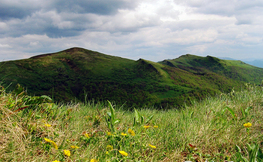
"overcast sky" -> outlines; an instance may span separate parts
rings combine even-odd
[[[165,59],[172,59],[188,53],[201,56],[205,56],[228,57],[236,59],[244,59],[248,58],[263,59],[263,0],[0,0],[0,61],[3,61],[27,58],[39,54],[56,52],[73,47],[80,47],[112,55],[136,60],[141,58],[153,61],[161,61]]]

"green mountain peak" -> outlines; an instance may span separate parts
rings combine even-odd
[[[254,67],[239,61],[227,60],[222,60],[212,56],[202,57],[189,54],[184,55],[176,59],[166,60],[157,63],[143,59],[140,59],[136,61],[119,57],[109,55],[81,48],[75,47],[58,52],[39,55],[27,59],[11,61],[1,62],[0,76],[2,79],[2,85],[6,87],[10,90],[14,89],[16,84],[19,84],[26,88],[29,94],[38,95],[50,95],[55,101],[62,102],[68,102],[72,100],[82,101],[94,99],[98,101],[104,101],[109,100],[121,104],[125,103],[128,106],[135,106],[152,105],[160,107],[167,107],[165,106],[177,107],[187,102],[189,97],[200,98],[222,92],[229,92],[234,86],[237,90],[246,82],[260,84],[263,79],[263,69]]]

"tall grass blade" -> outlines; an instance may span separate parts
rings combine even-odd
[[[134,110],[134,116],[135,114],[134,121],[134,126],[135,126],[140,123],[140,116],[137,110],[135,108]]]
[[[148,118],[147,119],[145,122],[147,124],[153,119],[154,115],[152,115]]]
[[[236,119],[235,113],[234,110],[228,107],[225,107],[231,114],[234,120],[235,119]]]

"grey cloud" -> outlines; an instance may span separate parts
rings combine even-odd
[[[46,11],[55,10],[59,13],[62,12],[79,13],[83,14],[84,13],[92,13],[100,15],[104,15],[115,14],[120,9],[133,9],[137,4],[137,0],[65,0],[51,0],[39,1],[27,0],[17,1],[3,0],[1,1],[0,2],[0,19],[5,20],[11,19],[12,18],[16,18],[21,19],[31,15],[41,9],[43,9]]]
[[[1,36],[12,36],[17,37],[26,34],[45,34],[51,37],[67,37],[81,34],[85,30],[109,30],[113,31],[122,29],[123,31],[125,27],[125,23],[121,22],[114,18],[114,14],[118,14],[119,9],[132,9],[136,7],[138,0],[106,0],[108,1],[100,0],[66,0],[68,1],[60,0],[48,0],[41,3],[37,3],[37,1],[28,0],[24,0],[24,3],[20,2],[21,3],[4,0],[5,1],[0,2],[0,20],[8,25],[9,29],[1,32],[0,33]],[[124,30],[130,31],[135,30],[135,28],[130,26]],[[118,17],[122,19],[122,21],[127,21],[119,15]],[[113,22],[118,24],[112,24],[112,19],[114,19]],[[120,26],[124,25],[123,28]]]
[[[11,36],[12,37],[18,37],[27,34],[45,34],[51,37],[66,37],[70,36],[79,35],[82,31],[86,30],[89,26],[91,26],[93,19],[89,20],[89,17],[84,15],[80,15],[72,16],[74,14],[64,13],[59,14],[55,11],[49,11],[47,12],[43,11],[39,11],[26,18],[22,19],[13,19],[6,21],[5,21],[4,25],[7,26],[5,29],[0,31],[0,36],[5,37]]]
[[[6,6],[2,6],[0,3],[0,20],[7,20],[11,18],[16,18],[20,19],[25,17],[31,14],[34,10],[35,9],[20,8],[14,7],[10,7],[10,8]]]
[[[235,12],[235,4],[225,0],[216,0],[214,1],[208,1],[201,6],[195,9],[195,11],[199,13],[210,14],[220,15],[227,16],[232,16]]]
[[[43,1],[44,2],[39,1],[27,0],[19,1],[1,0],[0,3],[0,20],[4,21],[15,18],[16,19],[21,19],[31,15],[33,13],[37,11],[42,7],[46,5],[49,0]]]
[[[191,8],[191,12],[194,13],[198,13],[208,15],[216,15],[228,17],[235,17],[236,19],[235,25],[248,25],[255,24],[262,25],[262,21],[259,17],[263,17],[263,1],[259,0],[250,1],[244,0],[233,1],[225,0],[188,0],[182,1],[178,0],[174,0],[174,3],[186,6]]]
[[[263,7],[263,1],[259,0],[248,1],[246,0],[240,0],[242,1],[238,1],[236,4],[236,9],[239,10],[255,9],[257,10],[258,9]]]
[[[45,34],[49,36],[54,38],[59,37],[63,37],[76,36],[80,34],[85,30],[96,31],[107,31],[111,33],[123,33],[123,34],[137,31],[141,28],[159,25],[159,17],[136,14],[135,11],[133,14],[129,14],[129,11],[116,14],[115,16],[111,16],[90,14],[82,14],[72,13],[74,14],[66,13],[58,13],[55,11],[50,11],[46,12],[44,11],[40,11],[22,20],[18,19],[12,20],[6,22],[9,26],[9,32],[4,31],[0,31],[0,35],[5,36],[12,36],[17,37],[26,34]]]
[[[189,29],[190,30],[207,29],[209,26],[209,28],[220,29],[220,27],[223,27],[229,24],[233,23],[234,19],[227,19],[223,20],[188,20],[172,22],[168,22],[162,25],[165,27],[170,29],[174,31],[179,30]]]
[[[54,4],[53,5],[58,11],[59,12],[64,12],[83,13],[92,13],[96,14],[103,15],[115,14],[118,10],[119,9],[133,8],[136,6],[137,2],[132,0],[66,0],[68,1],[62,0],[56,0]]]
[[[185,5],[191,7],[193,7],[194,12],[199,13],[207,14],[211,14],[227,16],[232,16],[235,12],[235,3],[230,2],[232,1],[224,0],[214,0],[199,1],[199,3],[196,3],[191,0],[189,1],[185,1]]]
[[[0,0],[0,58],[10,59],[29,57],[38,54],[60,51],[70,47],[77,46],[105,53],[133,59],[143,58],[155,61],[161,61],[162,59],[174,58],[180,55],[188,53],[199,55],[211,55],[218,56],[222,55],[231,56],[232,53],[243,53],[245,58],[245,53],[252,52],[256,53],[256,49],[262,49],[262,37],[263,33],[262,28],[263,23],[261,19],[263,13],[261,0],[248,1],[210,0],[174,0],[177,5],[171,4],[173,1],[168,1],[158,0],[154,2],[150,0],[82,0],[78,0],[74,1],[70,0],[47,0],[43,1],[29,0],[16,1],[6,0]],[[246,50],[245,45],[250,47]]]
[[[237,25],[252,24],[253,20],[253,15],[237,15],[235,16],[237,20],[235,24]]]
[[[100,27],[97,28],[103,31],[107,31],[113,33],[117,32],[118,33],[127,34],[135,32],[143,28],[152,27],[160,24],[159,18],[157,17],[146,16],[140,15],[133,15],[129,17],[129,15],[125,15],[119,14],[119,15],[111,19],[107,19]]]
[[[249,12],[255,10],[262,10],[263,5],[263,1],[259,0],[250,1],[244,0],[233,1],[225,0],[183,0],[185,1],[178,0],[174,0],[175,3],[178,4],[186,6],[191,7],[193,8],[194,12],[198,13],[209,14],[213,14],[227,16],[231,16]]]

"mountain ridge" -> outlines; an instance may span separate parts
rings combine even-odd
[[[189,97],[201,99],[208,95],[213,95],[223,92],[230,92],[233,87],[240,89],[245,82],[260,84],[263,79],[263,69],[253,67],[238,61],[222,60],[211,56],[203,57],[188,54],[175,59],[164,60],[160,62],[154,62],[142,59],[136,61],[124,58],[109,55],[81,48],[75,47],[58,52],[38,55],[27,59],[11,61],[1,62],[0,78],[3,78],[2,85],[9,88],[9,90],[14,89],[16,84],[20,84],[27,89],[28,93],[35,95],[40,95],[45,94],[53,97],[56,102],[69,102],[73,100],[82,101],[95,99],[99,101],[106,100],[114,101],[120,104],[126,103],[128,107],[137,106],[178,107],[188,102]]]

